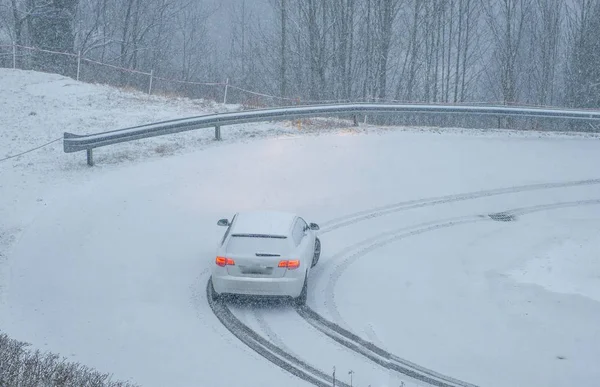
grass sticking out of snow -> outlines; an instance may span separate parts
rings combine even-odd
[[[56,354],[37,350],[33,351],[29,350],[27,343],[10,339],[6,334],[0,333],[0,386],[43,386],[62,387],[73,386],[116,387],[132,387],[137,385],[122,381],[113,381],[110,374],[100,372],[75,362],[70,362]]]

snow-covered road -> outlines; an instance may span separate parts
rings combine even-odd
[[[565,182],[594,177],[593,162],[600,145],[599,141],[506,139],[397,133],[378,136],[323,136],[316,138],[271,139],[249,144],[230,145],[123,168],[99,176],[88,183],[66,190],[62,201],[42,210],[24,233],[11,256],[11,274],[3,326],[13,336],[56,351],[147,385],[163,385],[176,376],[186,383],[214,383],[216,374],[225,383],[235,385],[249,378],[258,385],[303,384],[252,353],[227,332],[210,313],[203,291],[220,231],[215,220],[246,208],[280,208],[298,211],[327,228],[327,221],[350,213],[414,199],[452,195],[458,200],[435,199],[397,208],[377,217],[370,216],[331,230],[323,234],[323,259],[312,277],[309,305],[327,318],[399,356],[447,375],[480,385],[532,384],[561,385],[568,379],[585,386],[599,376],[592,365],[600,358],[598,321],[600,310],[592,294],[569,295],[549,285],[546,264],[577,265],[581,262],[543,254],[572,240],[597,244],[600,206],[573,207],[519,216],[515,222],[495,222],[479,215],[530,206],[600,198],[600,184],[509,189],[492,195],[455,195],[474,191],[548,182]],[[268,340],[279,340],[301,359],[326,372],[333,368],[354,370],[357,384],[392,385],[399,378],[319,333],[287,307],[265,311],[250,309],[243,312],[262,322],[258,327]],[[367,246],[398,234],[406,237],[365,251],[351,245],[368,239]],[[590,266],[583,274],[590,276],[598,269],[594,259],[580,258]],[[464,217],[471,222],[451,227],[435,226]],[[584,276],[560,277],[561,282],[584,281]],[[228,373],[232,363],[246,371]],[[472,151],[453,153],[470,143]],[[498,153],[496,158],[480,159],[479,155]],[[597,251],[589,246],[578,252]]]

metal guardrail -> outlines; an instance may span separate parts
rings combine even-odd
[[[600,120],[600,110],[580,110],[528,107],[502,106],[477,106],[455,105],[357,103],[356,103],[351,104],[335,104],[250,110],[248,111],[213,114],[166,121],[89,135],[78,135],[65,132],[63,142],[65,153],[87,151],[87,161],[89,166],[93,165],[92,149],[125,142],[204,128],[215,127],[215,140],[221,140],[221,126],[265,121],[298,119],[305,117],[319,117],[335,115],[354,115],[354,124],[357,125],[357,114],[387,113],[414,113],[477,115],[487,115],[521,117],[554,118],[577,120]]]

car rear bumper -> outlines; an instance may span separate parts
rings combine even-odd
[[[266,278],[238,277],[226,275],[220,275],[213,273],[212,280],[215,291],[219,294],[234,294],[264,296],[269,296],[298,297],[301,293],[304,282],[304,276],[293,278]]]

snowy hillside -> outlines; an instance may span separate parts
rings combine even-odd
[[[2,121],[0,132],[0,160],[61,138],[64,132],[81,134],[105,131],[163,120],[238,109],[235,105],[222,106],[208,101],[152,96],[138,92],[128,92],[112,87],[82,83],[60,75],[9,69],[0,69],[0,114]],[[50,192],[64,182],[73,182],[89,177],[81,154],[64,154],[61,140],[23,156],[3,161],[0,167],[0,188],[5,205],[0,206],[0,218],[4,224],[0,230],[0,256],[6,256],[6,249],[30,220],[29,209],[42,207],[48,204]],[[101,150],[96,153],[101,167],[125,161],[162,157],[178,151],[200,149],[212,143],[213,134],[209,131],[197,132],[158,138],[112,147],[105,152]],[[283,127],[263,125],[259,128],[250,126],[238,127],[223,134],[226,140],[254,137],[258,135],[285,132]]]
[[[240,341],[221,321],[207,301],[206,286],[217,242],[224,232],[215,222],[243,209],[280,209],[294,211],[321,225],[322,256],[310,279],[308,306],[315,314],[393,354],[397,363],[404,359],[444,375],[481,386],[595,386],[600,378],[600,283],[600,264],[596,258],[600,241],[600,137],[591,135],[424,129],[310,130],[311,136],[286,123],[224,127],[222,143],[213,142],[211,130],[153,139],[97,150],[97,167],[87,168],[83,154],[63,154],[61,142],[0,163],[0,329],[12,337],[144,386],[306,386],[311,385]],[[114,129],[153,121],[237,108],[125,92],[102,86],[86,85],[55,75],[0,69],[0,103],[3,126],[0,130],[0,159],[61,137],[62,132],[85,133]],[[349,384],[348,371],[353,370],[353,386],[419,386],[428,385],[333,340],[316,320],[287,305],[228,304],[231,318],[284,354],[301,360],[297,367],[329,375],[335,366],[340,382]]]

